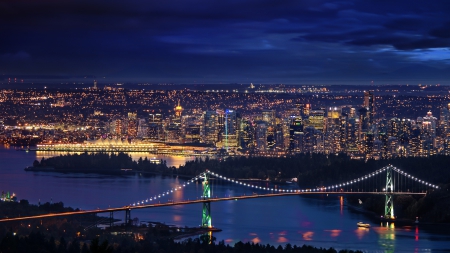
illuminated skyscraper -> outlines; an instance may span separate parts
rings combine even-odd
[[[291,118],[289,132],[289,149],[288,147],[289,152],[294,153],[299,153],[303,151],[303,139],[304,135],[302,118],[293,116]]]
[[[276,124],[275,119],[275,110],[263,110],[262,113],[262,120],[268,123],[268,125],[274,125]]]
[[[227,151],[229,147],[237,147],[238,142],[237,141],[237,114],[235,110],[233,110],[227,109],[226,111],[225,109],[224,120],[224,129],[222,141],[222,145]]]
[[[265,121],[259,121],[257,122],[256,123],[256,149],[260,151],[266,151],[267,149],[267,127],[268,123]]]
[[[132,138],[135,138],[137,135],[137,114],[135,113],[129,112],[128,115],[128,119],[127,124],[128,122],[127,129],[127,135]]]
[[[450,137],[450,124],[449,126],[450,120],[450,103],[446,106],[448,107],[441,108],[440,112],[439,127],[440,136],[444,137]]]
[[[206,143],[211,144],[215,144],[219,139],[219,128],[218,115],[216,111],[207,111],[203,112],[203,127],[202,132],[203,142]]]
[[[374,94],[370,91],[366,91],[365,93],[364,91],[364,105],[363,105],[367,110],[369,121],[370,126],[373,122],[375,114],[375,98]]]
[[[322,131],[324,130],[325,118],[325,114],[324,110],[311,110],[309,114],[309,121],[308,125],[313,127],[317,130]]]
[[[330,108],[327,112],[326,122],[325,137],[325,153],[338,153],[341,151],[340,138],[340,113],[338,109],[336,108]]]

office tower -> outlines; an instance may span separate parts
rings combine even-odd
[[[219,140],[219,128],[218,115],[216,111],[206,111],[204,112],[203,113],[203,121],[202,138],[204,143],[212,144],[216,144]]]
[[[255,130],[251,120],[247,117],[240,119],[239,136],[239,146],[243,149],[250,149],[254,147],[255,134]]]
[[[164,132],[162,114],[156,113],[157,114],[151,113],[153,114],[149,114],[148,127],[148,131],[147,135],[150,140],[160,141],[164,140]]]
[[[149,122],[154,123],[159,123],[157,122],[161,123],[163,119],[162,118],[162,114],[157,113],[155,114],[151,113],[153,114],[149,114]]]
[[[116,136],[120,138],[123,133],[123,129],[124,129],[123,125],[123,121],[119,118],[115,118],[117,119],[113,119],[111,123],[111,133]]]
[[[340,121],[340,114],[339,110],[335,107],[336,108],[330,108],[327,112],[326,122],[325,135],[325,153],[327,154],[334,153],[338,153],[341,151],[340,132],[341,128]]]
[[[303,116],[305,117],[309,117],[310,112],[311,108],[311,104],[305,104],[303,108]]]
[[[92,88],[97,89],[97,80],[94,80],[94,84],[93,82],[94,87]]]
[[[375,114],[375,98],[374,94],[370,91],[366,91],[365,93],[364,91],[364,102],[363,107],[365,107],[368,111],[368,115],[370,125],[371,124],[373,123]]]
[[[237,135],[237,114],[235,110],[233,110],[227,109],[226,111],[225,109],[223,120],[224,118],[224,131],[222,135],[222,147],[228,150],[231,147],[237,147],[238,142]]]
[[[352,118],[348,118],[346,122],[346,132],[345,130],[346,136],[346,152],[350,154],[354,154],[359,152],[357,144],[359,140],[358,132],[359,120],[360,119]]]
[[[320,132],[317,130],[312,126],[308,126],[304,128],[303,145],[303,153],[314,153],[319,149],[315,146],[317,146],[317,141],[319,141],[315,138],[317,137],[316,132]]]
[[[315,128],[315,129],[323,132],[324,128],[325,120],[325,114],[324,110],[311,110],[309,113],[308,122],[308,126],[311,126]]]
[[[200,126],[198,125],[194,125],[190,124],[192,125],[187,125],[185,128],[185,142],[188,143],[199,143],[201,138],[200,137]]]
[[[172,122],[172,123],[167,124],[167,126],[165,130],[165,142],[172,143],[181,143],[182,141],[182,136],[181,125]]]
[[[265,121],[257,121],[256,124],[256,149],[263,152],[267,150],[267,131],[268,123]]]
[[[293,116],[291,119],[289,127],[289,146],[288,151],[291,153],[301,153],[303,150],[303,136],[304,138],[303,125],[302,118]]]
[[[436,121],[437,121],[436,117],[433,116],[431,111],[430,110],[424,118],[423,116],[422,125],[422,134],[424,134],[431,138],[437,137],[436,136]]]
[[[271,151],[275,149],[276,141],[276,133],[275,126],[271,125],[270,124],[267,128],[267,135],[266,139],[267,145],[267,150]]]
[[[439,129],[439,135],[443,137],[443,138],[448,137],[450,136],[450,124],[449,126],[450,118],[450,103],[445,107],[440,109]]]
[[[276,114],[275,110],[263,110],[262,113],[262,120],[268,123],[268,125],[270,125],[272,126],[276,124],[275,119],[276,118],[275,114]]]
[[[138,122],[137,137],[142,138],[144,138],[148,137],[148,125],[145,119],[139,119]]]
[[[137,114],[135,113],[130,112],[128,113],[127,128],[127,134],[129,138],[135,138],[137,135]]]

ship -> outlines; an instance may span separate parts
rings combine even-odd
[[[357,225],[358,227],[369,228],[370,228],[370,224],[361,222],[358,222]]]

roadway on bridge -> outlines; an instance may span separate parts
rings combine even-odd
[[[324,194],[339,195],[361,195],[365,194],[378,195],[385,195],[385,192],[294,192],[290,193],[281,193],[263,194],[259,194],[239,196],[233,196],[217,198],[190,200],[175,202],[171,202],[151,204],[146,204],[131,206],[125,206],[117,208],[113,208],[90,210],[83,210],[70,212],[58,213],[52,213],[40,215],[0,219],[0,222],[16,221],[32,219],[37,219],[57,217],[75,215],[92,214],[114,212],[130,210],[171,206],[193,204],[209,202],[213,202],[248,199],[272,197],[284,196],[303,195],[320,195]],[[392,192],[388,194],[395,195],[425,195],[426,193],[397,192]]]

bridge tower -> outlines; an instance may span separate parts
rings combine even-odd
[[[385,209],[384,218],[387,219],[393,219],[395,218],[394,213],[394,208],[393,197],[392,193],[394,190],[394,186],[392,174],[393,172],[392,167],[393,166],[389,165],[386,170],[387,174],[386,178],[386,182],[385,193],[386,191],[385,197],[386,195],[385,202]]]
[[[209,201],[203,203],[202,218],[202,227],[212,227],[211,222],[211,214],[210,203]],[[207,170],[203,175],[203,180],[202,184],[203,192],[202,199],[207,200],[205,199],[210,199],[211,195],[211,191],[209,181],[209,174]]]

